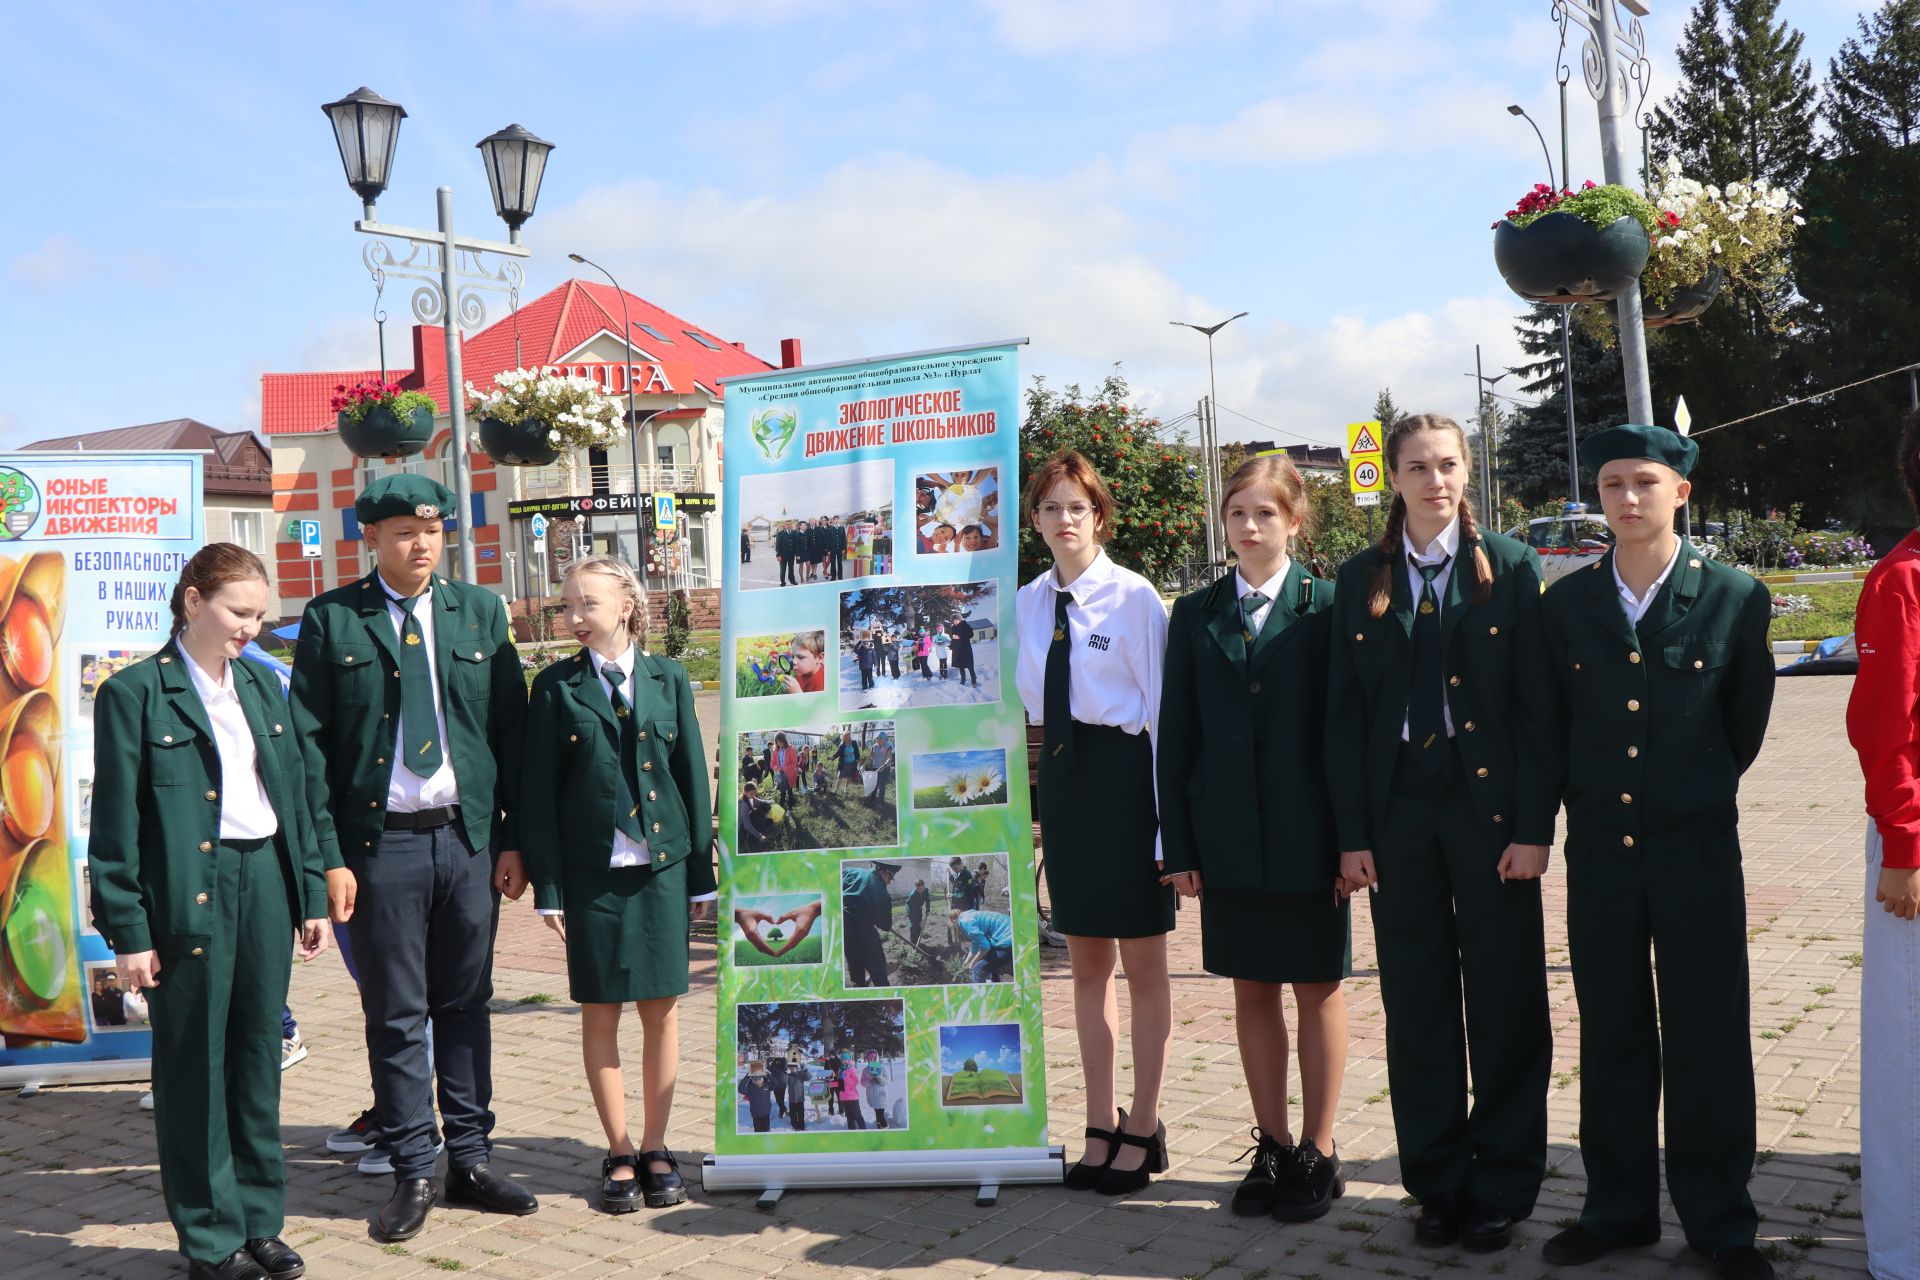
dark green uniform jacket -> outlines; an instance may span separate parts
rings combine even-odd
[[[870,868],[845,867],[842,872],[843,916],[846,924],[862,923],[884,932],[892,929],[892,901],[889,888],[879,872]]]
[[[291,687],[291,713],[304,755],[309,806],[326,868],[343,867],[343,849],[373,855],[381,844],[401,703],[399,639],[388,612],[387,595],[375,573],[313,599],[302,617]],[[466,833],[474,850],[485,853],[497,835],[500,849],[519,848],[511,780],[518,776],[527,687],[501,600],[491,592],[434,575],[432,582],[434,662]]]
[[[1466,540],[1450,575],[1441,613],[1446,702],[1455,732],[1454,742],[1475,811],[1484,820],[1510,833],[1509,842],[1551,844],[1558,805],[1547,740],[1553,695],[1541,641],[1541,576],[1536,552],[1511,538],[1483,532],[1480,537],[1496,578],[1486,604],[1472,604],[1472,565]],[[1388,559],[1376,544],[1358,553],[1341,566],[1334,609],[1326,736],[1326,763],[1341,851],[1370,850],[1383,821],[1407,710],[1412,656],[1413,599],[1404,555],[1391,564],[1392,606],[1378,619],[1368,613],[1373,570]]]
[[[1629,623],[1614,579],[1612,554],[1555,582],[1544,603],[1545,636],[1559,694],[1554,760],[1568,810],[1570,849],[1629,848],[1651,836],[1689,841],[1730,836],[1737,828],[1737,781],[1762,749],[1776,672],[1766,641],[1771,608],[1769,588],[1743,572],[1713,562],[1683,539],[1672,573],[1636,628]]]
[[[563,909],[564,865],[607,870],[620,806],[628,802],[620,776],[619,722],[585,649],[550,666],[534,680],[527,724],[527,766],[520,785],[519,830],[538,909]],[[713,815],[706,760],[689,680],[679,662],[635,650],[631,688],[637,738],[639,821],[657,872],[686,860],[688,896],[706,895],[716,889],[712,858]]]
[[[1170,620],[1158,728],[1157,766],[1162,845],[1166,872],[1200,871],[1204,887],[1284,893],[1327,891],[1338,871],[1338,850],[1323,766],[1325,703],[1334,584],[1313,578],[1297,560],[1291,567],[1254,645],[1247,644],[1233,572],[1175,601]]]
[[[119,954],[158,950],[163,964],[203,952],[210,940],[213,851],[220,838],[222,772],[210,721],[173,640],[157,653],[127,668],[100,685],[95,704],[96,773],[89,851],[93,917],[110,948]],[[287,869],[294,920],[325,918],[327,911],[324,873],[309,814],[294,727],[274,673],[242,658],[230,661],[236,690],[254,734],[259,772],[281,826],[272,843]]]

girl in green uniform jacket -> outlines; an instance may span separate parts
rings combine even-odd
[[[1381,542],[1349,559],[1338,574],[1330,670],[1326,762],[1346,888],[1369,888],[1388,1035],[1387,1056],[1403,1183],[1422,1206],[1414,1228],[1420,1243],[1485,1251],[1502,1248],[1534,1206],[1546,1159],[1546,1095],[1551,1059],[1540,888],[1558,804],[1547,741],[1553,695],[1541,648],[1541,574],[1535,552],[1512,539],[1480,531],[1463,496],[1472,463],[1460,424],[1439,414],[1405,417],[1387,434],[1385,453],[1395,494]]]
[[[1285,457],[1254,457],[1242,464],[1226,482],[1221,514],[1238,569],[1176,601],[1171,616],[1160,705],[1157,774],[1166,873],[1181,894],[1200,898],[1205,969],[1233,979],[1237,1037],[1255,1118],[1253,1164],[1232,1201],[1233,1211],[1301,1222],[1323,1216],[1343,1189],[1331,1131],[1346,1063],[1347,1021],[1341,982],[1351,969],[1348,904],[1328,887],[1339,872],[1339,856],[1322,760],[1332,584],[1314,577],[1287,553],[1291,539],[1303,535],[1309,506],[1301,477]],[[1298,1002],[1302,1121],[1296,1145],[1288,1113],[1288,1035],[1282,999],[1289,983]]]
[[[329,940],[324,870],[307,807],[300,756],[276,675],[239,656],[259,632],[270,602],[266,573],[257,556],[233,544],[215,542],[190,558],[171,600],[176,633],[160,651],[112,676],[97,690],[94,716],[95,792],[88,852],[94,916],[126,989],[149,992],[154,1110],[163,1194],[193,1280],[290,1280],[304,1273],[304,1262],[283,1242],[285,1175],[280,1126],[281,1015],[290,983],[290,941],[304,960],[321,953]]]
[[[643,588],[630,565],[612,557],[592,557],[569,569],[563,586],[564,619],[584,648],[544,670],[532,684],[521,800],[526,819],[523,841],[538,910],[566,942],[571,997],[582,1005],[583,1052],[592,1094],[610,1146],[602,1170],[602,1206],[610,1213],[681,1203],[687,1192],[665,1141],[677,1074],[677,998],[688,990],[688,918],[708,918],[717,892],[711,857],[712,813],[705,752],[684,667],[644,651],[646,613]],[[638,1155],[629,1136],[617,1033],[623,1005],[632,1001],[643,1026],[644,1129]]]

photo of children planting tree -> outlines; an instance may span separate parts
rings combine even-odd
[[[757,853],[883,847],[898,843],[898,807],[895,721],[880,720],[829,726],[823,732],[795,729],[752,731],[738,735],[737,839],[741,853]]]
[[[848,987],[889,987],[988,984],[1013,980],[1013,923],[1006,854],[974,854],[947,858],[849,859],[841,864],[843,952]]]

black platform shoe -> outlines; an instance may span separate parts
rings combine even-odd
[[[1234,1193],[1230,1204],[1231,1212],[1239,1216],[1265,1215],[1271,1211],[1276,1191],[1278,1169],[1294,1162],[1295,1147],[1279,1143],[1257,1126],[1251,1131],[1256,1144],[1241,1156],[1250,1159],[1251,1167]]]
[[[603,1160],[603,1180],[601,1188],[602,1209],[609,1214],[620,1214],[635,1211],[641,1203],[640,1167],[634,1154],[610,1155]],[[630,1169],[634,1174],[632,1178],[618,1179],[613,1176],[615,1170],[623,1167]]]
[[[1118,1111],[1119,1120],[1113,1130],[1103,1130],[1089,1126],[1083,1131],[1087,1140],[1101,1140],[1107,1142],[1107,1155],[1099,1164],[1093,1164],[1083,1158],[1069,1170],[1063,1182],[1068,1189],[1089,1190],[1096,1188],[1102,1174],[1111,1163],[1118,1148],[1118,1133],[1124,1128],[1126,1113],[1123,1108]]]
[[[1272,1214],[1277,1220],[1288,1222],[1307,1222],[1324,1216],[1345,1190],[1340,1161],[1336,1154],[1322,1154],[1311,1139],[1304,1139],[1298,1146],[1292,1168],[1281,1168]]]
[[[644,1185],[645,1204],[650,1208],[662,1208],[685,1202],[687,1198],[687,1190],[678,1168],[677,1159],[669,1149],[639,1153],[640,1177]],[[660,1161],[669,1165],[668,1171],[659,1174],[651,1170],[652,1161]]]
[[[1151,1183],[1153,1175],[1164,1172],[1168,1167],[1165,1124],[1161,1121],[1153,1134],[1143,1136],[1126,1132],[1123,1128],[1118,1135],[1118,1144],[1145,1148],[1147,1152],[1142,1164],[1134,1170],[1118,1170],[1110,1165],[1101,1174],[1094,1189],[1102,1195],[1115,1196],[1129,1194],[1143,1189]]]

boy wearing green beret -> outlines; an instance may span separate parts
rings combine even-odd
[[[1729,1280],[1762,1280],[1773,1268],[1754,1246],[1758,1217],[1747,1188],[1756,1147],[1755,1090],[1750,1046],[1745,897],[1737,832],[1739,779],[1761,751],[1776,677],[1767,641],[1771,594],[1758,580],[1707,558],[1673,530],[1674,516],[1688,496],[1697,445],[1665,428],[1629,425],[1598,432],[1580,444],[1581,462],[1594,471],[1615,547],[1602,561],[1556,581],[1543,604],[1548,652],[1556,678],[1558,712],[1552,737],[1567,814],[1568,929],[1581,1022],[1581,1150],[1589,1187],[1580,1222],[1548,1241],[1543,1256],[1555,1265],[1575,1265],[1660,1239],[1658,1112],[1666,1091],[1666,1182],[1689,1244]]]
[[[512,805],[527,690],[500,599],[490,592],[437,574],[454,495],[429,478],[405,473],[381,477],[360,494],[354,509],[377,566],[367,577],[318,596],[305,611],[298,640],[289,708],[301,743],[308,795],[335,922],[350,925],[357,955],[378,1129],[391,1158],[397,1187],[372,1224],[376,1238],[391,1242],[418,1235],[436,1198],[435,1084],[449,1162],[447,1201],[515,1214],[535,1212],[536,1198],[492,1168],[489,1000],[499,891],[517,899],[526,887]],[[425,1032],[429,1013],[434,1027],[431,1057]]]

